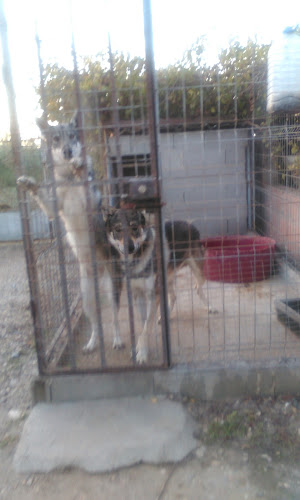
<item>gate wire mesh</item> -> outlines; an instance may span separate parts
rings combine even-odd
[[[144,60],[127,60],[122,56],[113,58],[85,61],[80,71],[76,71],[76,53],[74,45],[75,71],[60,67],[56,77],[50,65],[43,68],[44,90],[44,105],[49,111],[50,118],[65,122],[70,120],[79,103],[86,153],[92,156],[95,173],[94,185],[102,192],[102,206],[130,206],[129,200],[140,209],[145,209],[147,224],[160,232],[160,207],[143,194],[153,186],[144,179],[153,177],[153,150],[149,113],[156,106],[158,117],[157,129],[164,219],[173,223],[178,220],[188,221],[200,232],[201,254],[191,255],[191,250],[199,237],[193,238],[193,229],[169,237],[169,270],[175,269],[178,249],[187,251],[187,265],[177,269],[168,284],[169,300],[174,289],[176,301],[169,315],[170,356],[172,364],[245,360],[249,361],[297,357],[300,353],[299,332],[299,213],[299,148],[300,136],[299,113],[266,115],[268,47],[249,42],[247,47],[235,46],[225,63],[212,66],[192,62],[156,71],[157,103],[147,101]],[[34,239],[32,250],[37,277],[37,288],[41,326],[37,333],[43,357],[42,371],[47,373],[136,368],[134,353],[136,334],[142,327],[135,310],[130,281],[124,282],[119,315],[120,329],[126,348],[120,351],[112,349],[112,307],[107,286],[99,273],[98,334],[100,344],[93,353],[83,354],[82,349],[90,336],[90,326],[83,314],[78,261],[67,242],[63,228],[58,232],[59,218],[57,213],[55,222],[45,239]],[[149,339],[149,358],[146,366],[163,366],[166,356],[158,308]],[[90,240],[95,269],[102,266],[93,248],[94,232]],[[39,173],[43,190],[51,190],[51,181]],[[30,204],[31,221],[38,208],[26,199],[23,204]],[[164,255],[159,246],[151,265],[154,271],[156,258]],[[87,177],[77,183],[88,192]],[[87,84],[98,71],[97,84]],[[201,302],[201,285],[205,296]],[[119,76],[124,65],[124,78]],[[166,290],[162,287],[161,302]],[[66,297],[69,320],[66,315]]]

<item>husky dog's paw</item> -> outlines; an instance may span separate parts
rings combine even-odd
[[[146,346],[139,340],[136,347],[136,362],[139,364],[143,364],[147,363],[148,357],[148,351]]]
[[[21,189],[33,192],[34,194],[37,190],[38,186],[34,178],[23,175],[17,179],[17,184]]]
[[[86,354],[92,353],[95,349],[96,345],[96,342],[92,337],[87,344],[83,347],[82,351],[85,355]]]
[[[147,358],[148,358],[147,354],[147,350],[144,348],[145,349],[137,350],[136,357],[136,359],[137,363],[141,365],[142,364],[146,364],[147,362]]]
[[[81,169],[83,166],[83,159],[80,157],[75,157],[77,158],[73,158],[71,161],[72,164],[75,169]]]
[[[121,350],[125,348],[125,344],[120,340],[122,339],[114,339],[113,344],[113,349],[117,350]]]

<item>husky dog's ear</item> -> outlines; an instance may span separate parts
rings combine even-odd
[[[71,125],[76,129],[80,128],[79,127],[79,112],[80,111],[76,110],[73,116],[70,121],[70,125]]]
[[[46,121],[45,117],[41,117],[36,119],[36,122],[39,128],[42,133],[43,134],[44,134],[46,130],[47,130],[49,126],[47,120]]]

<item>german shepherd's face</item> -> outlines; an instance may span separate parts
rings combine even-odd
[[[65,178],[70,177],[70,175],[80,175],[80,170],[83,165],[82,158],[82,148],[79,138],[79,134],[77,114],[75,114],[71,121],[66,124],[61,124],[54,126],[49,125],[43,118],[37,120],[37,124],[41,131],[43,141],[47,144],[47,137],[49,138],[51,146],[52,156],[54,167],[55,176]]]
[[[125,210],[110,208],[104,215],[106,222],[107,237],[110,243],[118,252],[123,259],[126,253],[130,256],[136,254],[143,244],[147,237],[147,231],[145,217],[141,211],[129,209]],[[125,252],[125,247],[127,241],[127,252]]]

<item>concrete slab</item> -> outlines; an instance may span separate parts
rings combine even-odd
[[[127,397],[166,397],[171,394],[177,394],[184,397],[207,401],[230,399],[236,399],[246,397],[272,397],[287,394],[300,398],[300,359],[282,359],[282,360],[247,362],[242,360],[223,363],[213,363],[203,362],[201,366],[193,365],[185,365],[175,366],[167,370],[144,370],[132,372],[82,374],[72,375],[38,376],[32,382],[32,401],[33,405],[40,403],[57,403],[87,400],[113,399]]]
[[[197,446],[197,441],[193,438],[194,422],[181,404],[162,398],[128,398],[53,404],[40,403],[34,407],[26,423],[14,457],[14,466],[17,471],[23,473],[45,472],[72,467],[81,468],[92,473],[109,471],[139,463],[162,463],[179,461]]]

